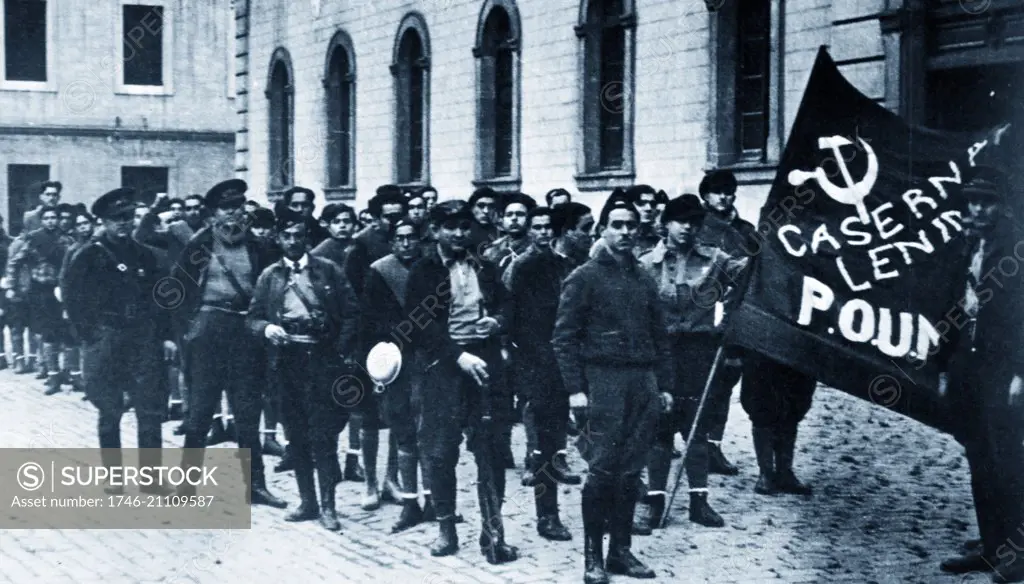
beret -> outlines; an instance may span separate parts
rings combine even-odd
[[[289,209],[284,209],[276,216],[276,223],[275,227],[278,232],[283,231],[297,225],[304,225],[308,228],[312,225],[309,217],[302,213],[297,213]]]
[[[985,166],[981,166],[973,169],[966,181],[962,189],[963,194],[970,199],[991,198],[1000,199],[1004,196],[1005,176],[998,170],[994,168]]]
[[[242,206],[246,200],[245,193],[249,187],[243,179],[230,179],[225,181],[218,183],[207,192],[204,198],[204,202],[206,206],[212,209],[221,208],[233,208]]]
[[[706,213],[700,199],[695,194],[684,194],[667,202],[661,216],[661,221],[664,225],[672,221],[681,222],[698,221],[703,219]]]
[[[602,209],[599,222],[600,225],[607,225],[609,216],[612,211],[618,209],[625,209],[637,214],[635,207],[633,205],[633,198],[620,188],[616,188],[611,194]]]
[[[251,216],[252,226],[262,228],[274,228],[276,219],[274,213],[269,209],[260,207],[252,211],[250,215]]]
[[[292,195],[301,193],[309,195],[310,201],[315,201],[316,195],[314,191],[310,189],[305,187],[296,186],[289,189],[282,194],[282,199],[286,201],[291,201]]]
[[[512,204],[520,204],[524,206],[528,212],[535,208],[537,205],[536,201],[531,196],[521,193],[512,193],[502,197],[502,198],[498,205],[498,212],[503,213],[508,206]]]
[[[130,188],[124,187],[112,190],[99,197],[92,205],[91,210],[93,215],[101,219],[108,219],[134,216],[137,194],[135,190]]]

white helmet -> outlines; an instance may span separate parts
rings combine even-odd
[[[402,355],[398,346],[390,342],[382,342],[375,345],[369,352],[367,356],[366,369],[371,378],[380,388],[394,382],[402,368]]]

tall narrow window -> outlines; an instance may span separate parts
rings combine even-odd
[[[289,57],[284,49],[278,49],[273,55],[267,94],[269,105],[268,109],[269,123],[269,190],[273,193],[279,193],[292,186],[294,167],[292,138],[294,114],[293,98],[294,98]]]
[[[745,4],[743,9],[737,11],[737,63],[735,96],[736,136],[736,150],[741,160],[760,160],[764,158],[767,146],[769,119],[769,77],[771,1],[759,1]]]
[[[633,108],[633,36],[636,19],[631,0],[591,0],[584,3],[583,19],[576,30],[581,42],[582,64],[582,140],[580,174],[576,179],[582,190],[602,189],[628,183],[633,176],[633,134],[632,130]]]
[[[158,86],[164,85],[164,7],[155,5],[122,5],[123,85]]]
[[[411,14],[405,18],[400,26],[392,70],[395,80],[396,110],[395,135],[395,178],[398,185],[423,184],[429,182],[428,160],[429,156],[428,144],[429,128],[428,117],[429,57],[425,23],[419,14]]]
[[[513,190],[519,190],[519,125],[518,112],[519,90],[519,15],[513,0],[488,0],[482,9],[477,41],[474,53],[477,59],[478,80],[477,143],[477,183],[484,183]]]
[[[355,80],[352,45],[347,35],[342,32],[337,32],[328,49],[327,75],[325,79],[327,124],[327,189],[354,188],[354,101],[355,95],[354,84]]]
[[[42,0],[3,0],[4,59],[5,71],[4,79],[10,81],[47,82],[47,2]]]

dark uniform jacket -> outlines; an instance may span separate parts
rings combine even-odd
[[[386,235],[377,225],[371,224],[356,234],[353,239],[364,247],[367,258],[366,262],[366,266],[373,262],[390,254],[391,248]]]
[[[211,227],[205,227],[195,234],[185,247],[171,271],[171,277],[176,286],[180,286],[182,298],[176,309],[172,310],[175,329],[182,337],[201,306],[204,287],[211,261],[215,261],[212,255],[214,236]],[[277,259],[272,249],[250,238],[244,244],[247,248],[252,268],[248,285],[254,286],[259,275]],[[245,311],[251,298],[244,298],[245,304],[237,307],[238,311]]]
[[[408,269],[392,254],[374,262],[368,272],[362,297],[362,346],[367,351],[379,342],[392,342],[398,345],[404,356],[408,354],[409,346],[406,328],[402,326],[403,321],[407,321],[407,314],[403,306],[408,279]]]
[[[342,270],[356,294],[360,295],[364,287],[364,283],[371,261],[365,245],[353,239],[345,243],[333,238],[328,238],[312,249],[310,255],[327,259],[337,264]]]
[[[529,238],[525,237],[515,240],[506,235],[494,241],[485,248],[482,255],[483,258],[497,265],[500,271],[506,270],[512,261],[529,250],[531,246]]]
[[[708,210],[698,236],[698,241],[704,245],[717,248],[736,258],[754,255],[759,252],[760,246],[755,227],[750,223],[740,218],[734,210],[730,217],[725,217],[715,211]]]
[[[633,366],[654,367],[661,391],[670,392],[673,385],[670,351],[663,312],[655,283],[630,254],[622,265],[608,249],[600,249],[596,256],[572,272],[563,283],[552,343],[566,389],[570,394],[585,391],[584,365],[589,364],[608,366]]]
[[[73,255],[61,282],[61,289],[68,318],[80,340],[87,341],[95,337],[100,326],[119,329],[141,326],[156,328],[158,339],[170,339],[169,312],[154,301],[154,292],[157,288],[160,276],[157,258],[148,248],[131,239],[119,244],[95,237]]]
[[[331,261],[310,255],[306,268],[313,290],[326,319],[324,332],[321,338],[322,343],[333,345],[338,357],[339,364],[343,359],[354,355],[358,333],[359,306],[357,298],[339,266]],[[284,298],[290,270],[283,260],[272,264],[259,275],[248,311],[247,325],[254,335],[264,340],[264,331],[268,324],[282,325],[284,306]]]
[[[443,262],[439,254],[435,252],[420,259],[410,269],[406,292],[405,309],[409,319],[414,324],[409,343],[415,348],[421,350],[428,366],[433,362],[444,359],[456,360],[463,351],[450,337],[448,326],[452,296],[452,286],[449,269]],[[474,265],[487,316],[497,319],[504,329],[504,312],[507,293],[500,279],[497,268],[491,263],[469,254],[469,261]]]

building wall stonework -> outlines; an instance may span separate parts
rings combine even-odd
[[[356,76],[356,204],[362,207],[380,184],[394,182],[394,89],[390,70],[396,33],[403,16],[414,11],[423,15],[428,27],[430,59],[429,118],[429,180],[444,198],[466,198],[473,190],[476,139],[477,75],[473,52],[483,0],[354,1],[290,2],[286,0],[250,0],[248,14],[248,60],[250,101],[246,113],[246,150],[243,177],[265,192],[268,179],[268,101],[266,95],[271,54],[281,46],[289,52],[294,70],[294,143],[296,184],[322,190],[326,175],[326,130],[323,79],[328,45],[336,30],[347,32],[354,44]],[[714,91],[714,14],[699,0],[647,0],[635,2],[634,137],[635,183],[649,183],[673,195],[695,191],[704,172],[714,163],[713,116],[719,104]],[[521,162],[522,190],[539,198],[550,188],[563,187],[576,192],[577,157],[580,146],[580,41],[574,32],[582,11],[580,0],[517,0],[521,24]],[[834,21],[878,13],[880,0],[773,0],[775,17],[780,19],[781,41],[777,43],[776,91],[772,98],[784,127],[772,129],[780,147],[791,125],[819,45],[830,45],[846,59],[880,55],[881,35],[876,18],[851,26],[833,26]],[[775,171],[769,163],[737,170],[742,187],[737,205],[746,218],[755,220]],[[854,83],[872,97],[885,98],[883,62],[860,62],[843,67]],[[609,191],[583,192],[577,198],[597,208]],[[735,0],[721,0],[722,10]]]

